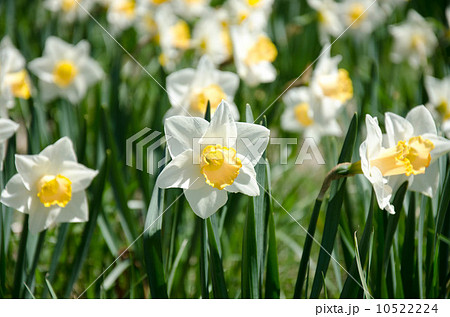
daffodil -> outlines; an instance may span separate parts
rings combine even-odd
[[[221,9],[211,9],[197,21],[193,30],[192,43],[193,45],[201,55],[208,55],[214,64],[218,65],[230,59],[232,55],[233,51],[231,37],[229,27],[228,17],[225,10]]]
[[[316,97],[322,100],[327,104],[334,103],[333,109],[341,106],[351,99],[353,96],[353,86],[348,71],[342,68],[337,68],[341,60],[341,55],[330,57],[329,45],[326,45],[322,51],[318,62],[313,72],[310,85],[312,91]]]
[[[210,0],[172,0],[172,4],[176,13],[180,16],[188,20],[193,20],[191,19],[197,18],[206,13],[209,7]]]
[[[436,114],[441,119],[442,123],[441,128],[446,135],[450,137],[450,75],[442,79],[441,80],[430,76],[425,76],[425,87],[428,95],[429,101],[427,105],[429,109],[432,109],[432,112]]]
[[[386,16],[385,12],[381,8],[376,1],[370,0],[345,0],[339,4],[339,10],[346,27],[356,36],[363,36],[372,32],[376,27],[382,23]]]
[[[65,137],[45,148],[39,155],[16,155],[15,162],[18,173],[10,179],[1,195],[1,202],[7,206],[29,215],[29,228],[32,233],[38,233],[57,223],[66,222],[84,222],[88,220],[88,206],[85,191],[98,172],[88,168],[78,163],[70,138]]]
[[[25,99],[29,98],[31,94],[31,85],[28,73],[25,68],[25,60],[21,53],[15,48],[8,37],[4,37],[0,43],[0,107],[6,106],[6,108],[12,108],[14,105],[14,97]]]
[[[74,46],[65,42],[57,37],[49,37],[46,41],[43,56],[34,60],[29,63],[29,68],[40,80],[40,90],[42,99],[46,102],[50,101],[59,96],[66,98],[73,103],[77,103],[85,96],[87,89],[98,81],[103,77],[103,71],[98,63],[89,56],[90,47],[89,43],[83,40]]]
[[[107,18],[108,22],[111,27],[111,32],[114,34],[119,34],[123,31],[132,26],[135,21],[136,17],[136,0],[111,0],[109,6],[108,5]]]
[[[438,43],[436,36],[431,25],[419,14],[415,11],[411,9],[408,13],[406,21],[397,25],[390,26],[390,32],[393,37],[394,43],[391,55],[391,60],[395,63],[399,63],[405,60],[409,63],[410,66],[417,69],[421,66],[426,66],[428,57],[432,55]]]
[[[419,192],[429,197],[433,197],[438,186],[439,178],[439,166],[436,159],[450,151],[450,141],[437,135],[436,127],[430,112],[423,106],[417,106],[410,111],[405,118],[392,113],[385,113],[386,136],[382,134],[377,118],[366,115],[367,138],[360,146],[361,168],[364,175],[373,185],[379,207],[395,214],[394,206],[389,203],[394,191],[407,180],[409,184],[408,190]]]
[[[327,43],[330,36],[337,37],[343,32],[344,28],[341,17],[340,18],[338,4],[333,0],[308,0],[307,2],[310,7],[317,11],[319,27],[320,37],[322,43]]]
[[[181,57],[184,51],[191,47],[191,34],[189,26],[185,21],[177,17],[173,11],[172,7],[168,4],[164,4],[159,6],[155,14],[155,19],[158,29],[157,40],[159,41],[159,45],[161,49],[161,53],[159,59],[160,64],[167,70],[172,71]]]
[[[234,96],[239,86],[239,77],[235,74],[231,72],[217,70],[208,56],[203,56],[200,60],[197,69],[188,68],[180,70],[171,74],[167,78],[167,90],[172,107],[168,112],[166,116],[181,115],[187,115],[203,117],[206,111],[208,101],[210,102],[211,110],[213,116],[215,112],[222,100],[228,101],[230,106],[230,111],[235,119],[239,119],[239,113],[237,108],[233,101]]]
[[[260,192],[256,177],[254,166],[260,159],[268,143],[270,131],[261,125],[235,122],[230,111],[230,107],[226,101],[222,101],[210,123],[204,119],[196,117],[176,116],[165,119],[165,132],[170,155],[173,159],[164,169],[158,177],[156,184],[162,188],[183,188],[186,198],[194,212],[202,218],[208,218],[227,202],[228,192],[239,192],[251,196],[258,196]]]
[[[231,28],[231,34],[233,46],[235,62],[239,76],[250,86],[255,86],[261,83],[266,83],[273,82],[276,77],[276,70],[272,64],[276,59],[278,52],[276,47],[269,37],[263,31],[252,31],[245,25],[240,26],[235,26]]]
[[[269,16],[272,10],[272,7],[274,0],[228,0],[225,4],[225,8],[229,11],[229,15],[231,20],[231,24],[236,25],[240,25],[245,24],[247,28],[254,32],[262,31],[266,28],[268,21]]]
[[[0,118],[0,173],[3,169],[3,162],[5,157],[6,151],[6,142],[17,130],[19,126],[18,124],[8,119],[4,118]]]
[[[309,137],[314,139],[318,142],[322,136],[328,135],[339,136],[342,132],[340,127],[336,120],[336,115],[339,108],[329,99],[322,100],[316,97],[311,91],[309,87],[300,87],[290,89],[282,98],[287,107],[281,118],[281,125],[284,130],[295,132],[303,132],[305,137]]]
[[[84,19],[89,16],[86,11],[90,11],[94,4],[94,0],[45,0],[44,5],[47,9],[53,12],[62,14],[62,20],[66,22],[71,23],[78,19]]]

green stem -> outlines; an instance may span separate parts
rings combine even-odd
[[[29,216],[27,213],[24,217],[22,231],[19,246],[18,257],[15,268],[14,279],[14,286],[12,294],[12,298],[19,298],[21,291],[23,283],[22,284],[24,274],[24,270],[25,266],[24,265],[26,257],[26,248],[28,237],[28,222]]]

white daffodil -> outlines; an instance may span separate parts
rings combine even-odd
[[[210,0],[172,0],[171,5],[172,3],[175,13],[177,14],[185,19],[190,20],[197,18],[203,15],[209,8]]]
[[[382,23],[386,16],[384,12],[378,4],[372,0],[345,0],[339,4],[341,15],[346,27],[350,27],[350,30],[352,30],[354,35],[359,36],[363,36],[368,34],[372,32],[376,27]]]
[[[157,25],[155,20],[155,16],[156,6],[153,5],[151,1],[147,0],[138,0],[136,10],[136,18],[135,22],[137,31],[139,36],[143,41],[147,41],[153,38],[157,33]]]
[[[229,12],[230,17],[232,25],[237,25],[246,24],[247,28],[254,32],[261,31],[265,29],[267,25],[268,19],[271,13],[274,0],[229,0],[225,3],[225,7]]]
[[[2,203],[23,213],[29,214],[29,228],[32,233],[37,233],[46,229],[56,223],[67,222],[84,222],[88,220],[88,206],[85,191],[98,172],[88,168],[78,163],[72,144],[69,138],[65,137],[45,148],[39,155],[16,155],[15,163],[18,173],[10,179],[1,195]]]
[[[447,136],[450,136],[450,75],[442,79],[441,80],[430,76],[425,76],[425,87],[428,95],[429,101],[427,105],[431,110],[441,118],[442,122],[441,128]]]
[[[328,105],[334,104],[332,112],[333,111],[340,107],[353,97],[353,86],[347,70],[338,67],[338,65],[342,59],[340,55],[330,57],[329,45],[326,45],[322,51],[318,62],[313,72],[310,84],[311,89],[315,96],[323,101]]]
[[[159,6],[155,14],[155,18],[158,30],[158,34],[157,36],[161,50],[161,53],[159,59],[160,64],[167,70],[172,71],[175,67],[177,62],[181,57],[184,51],[191,47],[191,38],[189,26],[184,20],[178,18],[174,13],[172,7],[168,4],[164,4]]]
[[[29,63],[29,68],[40,80],[40,90],[42,98],[45,102],[51,101],[59,96],[67,98],[71,103],[77,103],[85,96],[87,89],[98,81],[103,77],[103,71],[100,66],[96,61],[89,57],[90,46],[87,41],[81,41],[75,46],[71,45],[56,37],[49,37],[46,41],[43,56],[34,60]]]
[[[119,34],[123,31],[132,26],[135,20],[136,16],[136,0],[111,0],[108,7],[107,16],[107,20],[111,27],[111,32],[114,34]]]
[[[228,23],[228,18],[225,11],[221,9],[211,9],[197,21],[193,30],[192,44],[201,55],[208,55],[214,64],[218,65],[230,59],[233,52],[232,43]]]
[[[309,87],[300,87],[290,89],[282,98],[287,107],[281,118],[281,125],[284,130],[295,132],[304,132],[305,137],[314,138],[317,143],[322,136],[328,135],[339,136],[342,132],[340,127],[336,120],[337,108],[332,100],[328,99],[321,100],[312,93]]]
[[[196,117],[176,116],[166,119],[165,124],[165,132],[169,150],[172,160],[164,169],[158,177],[156,184],[162,188],[183,188],[186,198],[194,212],[202,218],[208,218],[227,202],[228,192],[239,192],[251,196],[258,196],[260,192],[256,177],[254,166],[260,159],[268,143],[270,131],[263,126],[247,123],[240,123],[233,120],[228,102],[222,101],[210,123],[204,119]]]
[[[14,97],[25,99],[30,98],[31,85],[28,73],[25,68],[25,60],[21,53],[15,48],[8,37],[4,37],[0,43],[0,107],[12,108],[14,105]],[[6,115],[4,112],[0,115]]]
[[[197,69],[188,68],[180,70],[171,74],[167,78],[167,90],[172,107],[168,112],[166,117],[177,115],[189,115],[193,116],[204,117],[206,111],[208,100],[210,103],[212,116],[223,99],[229,103],[231,112],[236,121],[239,117],[239,113],[237,108],[233,101],[234,97],[239,85],[239,78],[235,73],[217,70],[208,56],[203,56],[200,60]]]
[[[427,58],[432,55],[438,43],[436,36],[431,25],[419,14],[413,10],[409,10],[406,21],[397,25],[390,26],[390,32],[394,39],[394,43],[391,55],[391,60],[395,63],[399,63],[406,59],[410,66],[416,69],[427,64]]]
[[[8,119],[2,118],[0,118],[0,173],[3,169],[3,162],[5,157],[6,151],[6,142],[17,130],[19,126],[18,124]]]
[[[250,86],[255,86],[261,83],[266,83],[273,82],[276,77],[276,70],[272,64],[275,60],[278,54],[276,46],[264,32],[258,31],[255,32],[250,30],[246,25],[231,27],[231,35],[235,62],[239,76]]]
[[[337,37],[344,31],[344,26],[341,20],[339,13],[339,8],[337,3],[333,0],[308,0],[308,5],[314,9],[318,13],[318,17],[320,37],[322,43],[327,43],[330,36]]]
[[[62,19],[66,22],[71,23],[78,19],[85,19],[88,15],[86,11],[90,12],[94,4],[94,0],[45,0],[44,7],[53,12],[62,14]]]
[[[409,185],[408,189],[433,197],[438,186],[439,180],[439,166],[436,159],[450,151],[450,141],[437,135],[436,127],[430,112],[423,106],[417,106],[410,111],[405,118],[392,113],[386,113],[385,118],[386,135],[382,135],[377,118],[366,115],[367,138],[360,146],[361,168],[364,175],[373,185],[379,207],[391,213],[395,213],[394,207],[389,203],[392,195],[403,182],[408,181]]]

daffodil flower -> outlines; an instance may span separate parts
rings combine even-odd
[[[167,78],[167,90],[172,107],[168,112],[166,116],[181,115],[187,115],[203,117],[209,100],[211,109],[212,116],[223,99],[229,102],[231,112],[235,119],[239,119],[239,113],[236,105],[232,102],[239,85],[239,78],[235,73],[217,70],[208,56],[203,56],[200,60],[197,69],[187,68],[170,74]]]
[[[196,117],[176,116],[165,119],[165,131],[169,152],[172,160],[164,169],[158,177],[156,184],[162,188],[183,188],[187,200],[195,213],[202,218],[208,218],[227,202],[228,192],[239,192],[251,196],[258,196],[260,192],[256,179],[254,166],[260,159],[268,143],[270,131],[265,127],[255,124],[235,122],[230,111],[230,107],[226,101],[222,101],[210,123],[204,119]]]
[[[136,17],[136,0],[111,0],[109,4],[107,14],[107,18],[108,22],[111,27],[111,32],[114,34],[119,34],[123,31],[132,26],[135,21]]]
[[[321,100],[314,95],[309,87],[300,87],[290,89],[282,98],[287,107],[281,118],[281,125],[284,130],[295,132],[304,132],[305,137],[313,138],[318,142],[322,136],[327,135],[339,136],[342,132],[340,127],[336,120],[336,115],[339,108],[334,106],[337,105],[329,99]]]
[[[342,58],[338,55],[331,57],[330,54],[329,45],[326,45],[322,51],[316,67],[313,72],[310,85],[312,91],[316,97],[324,101],[328,104],[334,104],[331,111],[335,111],[335,108],[339,108],[353,97],[353,85],[349,75],[348,71],[342,68],[337,68]]]
[[[345,24],[352,32],[354,36],[363,36],[372,32],[377,26],[381,24],[386,17],[386,15],[382,8],[377,3],[372,0],[345,0],[339,3],[339,11],[341,12],[341,16]]]
[[[410,111],[405,118],[392,113],[385,113],[386,136],[382,134],[377,118],[366,115],[367,138],[360,146],[361,168],[364,175],[373,185],[379,207],[395,214],[394,206],[389,203],[393,192],[407,180],[409,184],[408,190],[419,192],[429,197],[433,197],[438,186],[439,178],[439,167],[437,159],[450,151],[450,141],[437,135],[436,127],[430,112],[423,106],[417,106]]]
[[[276,70],[272,64],[276,59],[278,52],[276,46],[264,32],[260,31],[252,31],[245,25],[240,26],[235,26],[231,28],[231,35],[233,46],[235,62],[239,76],[250,86],[255,86],[261,83],[266,83],[273,82],[276,77]]]
[[[87,10],[88,12],[92,9],[95,0],[46,0],[44,3],[44,7],[53,12],[62,14],[62,21],[69,23],[71,23],[78,19],[82,20],[89,16],[86,12]]]
[[[8,119],[4,118],[0,118],[0,173],[3,169],[3,162],[5,157],[6,151],[6,142],[17,130],[19,126],[18,124]]]
[[[394,43],[390,58],[395,63],[399,63],[406,59],[410,66],[416,69],[427,64],[427,58],[432,55],[438,43],[438,41],[431,25],[419,14],[413,10],[409,10],[406,21],[397,25],[390,26],[390,32],[393,37]]]
[[[265,29],[267,25],[269,17],[271,13],[274,0],[227,0],[224,6],[229,13],[230,18],[233,25],[243,25],[245,24],[247,28],[254,32],[261,31]]]
[[[67,137],[63,137],[55,143],[47,147],[39,155],[15,155],[15,162],[18,173],[10,179],[1,195],[2,203],[23,213],[29,214],[29,228],[32,233],[37,233],[46,229],[56,223],[67,222],[86,222],[88,218],[88,207],[85,190],[90,184],[93,178],[97,175],[97,171],[88,168],[78,163],[71,140]]]
[[[42,98],[45,102],[49,102],[59,96],[66,98],[73,103],[77,103],[85,96],[87,89],[101,79],[104,73],[99,64],[89,56],[90,47],[89,43],[83,40],[74,46],[65,42],[57,37],[49,37],[46,41],[43,56],[34,60],[29,63],[29,68],[40,80],[40,90]]]
[[[441,128],[446,135],[450,137],[450,75],[442,79],[441,80],[430,76],[425,76],[425,87],[428,95],[429,101],[427,107],[432,110],[433,113],[441,119],[442,123]]]
[[[184,18],[190,21],[195,18],[202,16],[209,8],[210,0],[172,0],[172,4],[174,8],[175,13]]]
[[[318,17],[320,38],[322,43],[328,43],[330,36],[337,37],[344,31],[344,26],[342,22],[341,16],[339,14],[339,8],[337,3],[333,0],[307,0],[308,5],[317,11]]]
[[[14,97],[25,99],[29,98],[31,94],[31,85],[28,73],[25,68],[26,63],[24,58],[18,50],[13,45],[8,37],[4,37],[0,43],[0,107],[6,106],[6,108],[12,108],[14,105]],[[6,113],[2,113],[1,115],[6,115]]]

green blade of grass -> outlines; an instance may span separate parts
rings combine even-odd
[[[356,250],[355,260],[356,258],[357,267],[360,279],[362,285],[364,290],[365,298],[372,298],[368,289],[368,288],[364,274],[359,253],[357,236],[355,231],[354,236],[354,238]]]
[[[199,267],[200,273],[200,277],[201,295],[203,299],[209,299],[209,291],[208,287],[209,283],[208,278],[208,236],[206,220],[199,217],[197,217],[198,222],[200,227],[200,263]]]
[[[54,299],[58,299],[58,298],[51,284],[47,278],[45,278],[45,283],[47,292],[49,292],[53,300]]]
[[[242,247],[242,256],[241,279],[241,294],[242,298],[259,298],[259,284],[257,250],[255,227],[254,204],[253,198],[249,198],[249,204],[247,210],[246,221],[245,219]]]
[[[279,276],[278,259],[276,241],[275,226],[272,211],[269,211],[268,232],[269,239],[268,240],[267,263],[266,277],[265,288],[265,298],[269,298],[276,299],[280,298],[280,285]]]
[[[66,287],[64,295],[65,298],[69,298],[72,293],[73,287],[81,271],[84,262],[87,256],[92,236],[97,224],[97,220],[101,207],[102,200],[110,159],[110,152],[108,151],[105,159],[100,170],[100,172],[94,180],[92,185],[93,193],[89,206],[90,213],[89,220],[85,226],[82,236],[80,244],[75,255],[71,270]]]
[[[48,230],[43,230],[39,235],[38,241],[34,252],[32,263],[27,276],[26,281],[26,285],[27,285],[33,289],[33,287],[31,287],[34,283],[35,273],[39,260],[41,254],[42,248],[44,244],[47,231]],[[22,295],[26,298],[26,292]]]
[[[213,291],[214,298],[219,299],[224,299],[228,298],[228,293],[225,281],[222,263],[222,260],[220,254],[215,231],[211,222],[211,217],[206,220],[207,222],[208,241],[210,260],[210,266],[211,279]]]
[[[418,230],[418,263],[417,267],[418,271],[419,291],[419,298],[424,299],[424,292],[423,269],[424,265],[423,260],[424,259],[423,252],[424,236],[425,218],[427,206],[429,198],[422,196],[419,219]]]
[[[12,294],[12,298],[19,298],[22,289],[23,283],[23,279],[25,275],[26,250],[27,241],[28,237],[28,224],[29,214],[25,214],[23,221],[22,232],[19,245],[18,256],[15,268],[14,279],[14,284]]]

